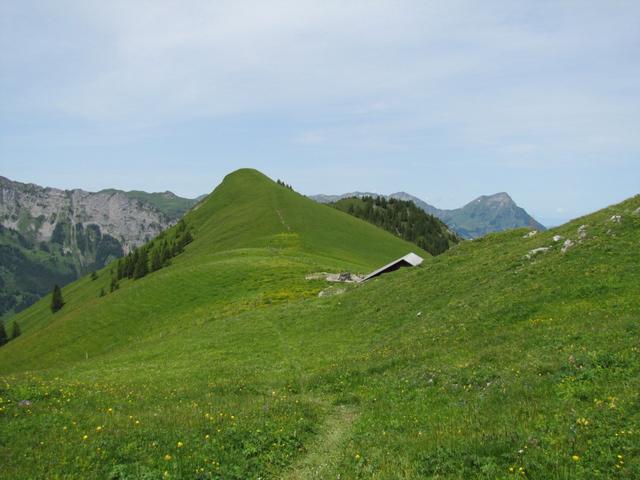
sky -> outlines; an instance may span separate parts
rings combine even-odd
[[[552,226],[640,193],[640,1],[394,0],[258,0],[94,1],[0,0],[0,174],[14,180],[61,188],[168,190],[191,198],[211,191],[229,171],[250,166],[289,183],[302,194],[339,193],[356,190],[386,193],[406,191],[440,208],[457,208],[480,195],[506,191],[541,222]]]

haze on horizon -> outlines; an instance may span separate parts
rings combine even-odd
[[[370,191],[388,193],[405,190],[440,208],[458,208],[479,195],[505,191],[544,224],[556,224],[640,193],[640,82],[639,31],[640,3],[632,1],[429,2],[417,1],[219,1],[95,2],[0,0],[0,174],[15,180],[62,188],[168,190],[189,198],[211,191],[229,171],[248,166],[285,181],[304,194]]]

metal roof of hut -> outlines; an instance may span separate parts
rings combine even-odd
[[[418,266],[423,262],[423,258],[412,252],[374,271],[363,277],[361,281],[363,282],[380,275],[386,273],[397,270],[397,269],[408,266]]]

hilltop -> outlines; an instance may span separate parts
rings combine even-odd
[[[96,280],[85,277],[62,290],[67,305],[52,315],[46,298],[17,316],[24,335],[0,348],[0,454],[5,478],[70,476],[76,478],[348,478],[448,478],[634,478],[640,474],[640,418],[638,412],[640,377],[637,287],[640,282],[640,196],[551,230],[532,234],[523,229],[491,234],[455,246],[437,257],[426,256],[421,266],[391,273],[362,284],[345,285],[339,295],[317,297],[329,285],[323,280],[305,280],[307,273],[322,271],[367,271],[416,247],[346,213],[312,202],[250,169],[231,173],[212,194],[184,218],[194,240],[165,267],[138,280],[123,280],[118,290],[99,298],[98,289],[109,286],[111,265],[100,271]]]

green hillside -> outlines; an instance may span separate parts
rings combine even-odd
[[[52,315],[45,299],[17,316],[24,334],[0,349],[0,478],[338,478],[478,478],[583,479],[636,478],[640,475],[640,307],[637,301],[640,282],[640,196],[553,230],[523,239],[524,230],[493,234],[457,246],[416,268],[406,269],[346,288],[343,294],[318,298],[317,293],[328,286],[323,280],[305,280],[305,274],[320,271],[366,271],[415,247],[358,219],[306,199],[249,169],[230,174],[208,199],[184,218],[195,239],[170,265],[139,280],[123,280],[119,289],[99,299],[97,290],[110,284],[109,266],[94,281],[84,278],[63,289],[66,306]],[[563,253],[563,239],[554,243],[552,235],[561,235],[575,243]],[[550,249],[536,254],[529,252],[542,246]]]
[[[411,201],[406,201],[393,198],[363,196],[365,197],[352,197],[341,199],[330,205],[349,214],[367,221],[399,237],[416,244],[433,255],[439,255],[461,240],[440,220],[419,208]]]

